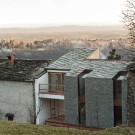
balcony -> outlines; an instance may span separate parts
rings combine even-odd
[[[47,94],[60,95],[64,95],[64,85],[60,84],[39,84],[39,94]]]

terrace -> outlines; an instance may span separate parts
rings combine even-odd
[[[66,73],[56,72],[48,72],[47,74],[47,78],[44,82],[46,83],[40,83],[39,86],[39,97],[52,98],[56,99],[55,98],[57,97],[52,95],[56,95],[61,96],[57,98],[64,99],[64,74]]]
[[[42,94],[50,94],[63,95],[64,93],[64,85],[60,84],[39,84],[39,93]]]

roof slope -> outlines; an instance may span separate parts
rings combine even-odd
[[[61,69],[65,70],[68,69],[71,71],[67,72],[66,76],[71,76],[75,77],[79,75],[84,69],[88,69],[92,71],[83,77],[103,78],[112,78],[120,71],[126,71],[126,69],[127,65],[131,63],[131,61],[117,60],[105,60],[101,59],[93,60],[86,60],[85,58],[97,49],[79,48],[78,48],[71,51],[64,55],[47,67],[47,68],[52,69],[57,69],[61,70]]]
[[[73,65],[72,64],[72,68],[67,74],[67,76],[78,76],[84,69],[88,69],[92,71],[84,76],[85,77],[100,78],[113,78],[118,72],[122,71],[126,71],[126,69],[127,65],[131,62],[129,61],[124,61],[108,60],[83,60],[85,61],[78,62]]]
[[[47,68],[58,69],[71,69],[73,64],[77,62],[82,61],[88,56],[93,53],[96,49],[96,48],[91,49],[85,48],[76,48],[72,50],[67,53],[59,58],[59,59],[54,62],[47,67]]]
[[[15,64],[12,66],[13,65],[8,65],[7,59],[0,59],[0,80],[4,80],[21,81],[31,81],[38,75],[42,72],[43,72],[45,67],[47,66],[50,61],[51,60],[15,60]]]

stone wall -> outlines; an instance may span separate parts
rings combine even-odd
[[[128,117],[128,125],[131,126],[135,126],[135,70],[133,71],[129,71],[128,74],[128,98],[127,103]]]
[[[114,119],[113,102],[113,81],[112,79],[104,78],[86,78],[85,81],[85,92],[86,116],[86,126],[96,127],[103,128],[109,128],[114,126]]]
[[[65,116],[65,122],[67,123],[74,124],[78,124],[78,78],[74,77],[65,76],[64,79],[64,100]]]
[[[121,80],[121,84],[122,98],[122,125],[127,125],[127,79],[125,76],[125,78]]]
[[[113,79],[109,78],[85,78],[85,96],[86,116],[86,126],[96,127],[103,128],[107,128],[114,127],[114,99],[113,92],[114,86]],[[65,98],[64,103],[65,101],[65,121],[66,123],[75,124],[79,124],[78,119],[79,121],[78,114],[79,113],[78,106],[78,78],[73,77],[65,76],[64,83],[65,87],[64,91],[65,90],[64,94]],[[122,102],[122,123],[123,125],[127,125],[127,78],[125,77],[121,79]],[[133,102],[131,102],[130,107],[131,110],[134,110],[133,107],[135,107]],[[135,117],[134,112],[132,111],[131,116],[131,120],[135,118],[132,117]],[[134,76],[133,85],[135,86],[135,74]],[[129,79],[133,79],[133,78],[131,78]]]
[[[5,120],[9,119],[5,116],[7,113],[11,113],[14,114],[14,121],[19,122],[21,122],[32,123],[34,119],[33,117],[34,113],[33,104],[33,86],[31,82],[26,82],[8,81],[0,81],[0,120]]]

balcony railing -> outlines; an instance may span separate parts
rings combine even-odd
[[[39,84],[39,93],[45,93],[49,92],[62,93],[64,92],[64,85],[58,84]]]

